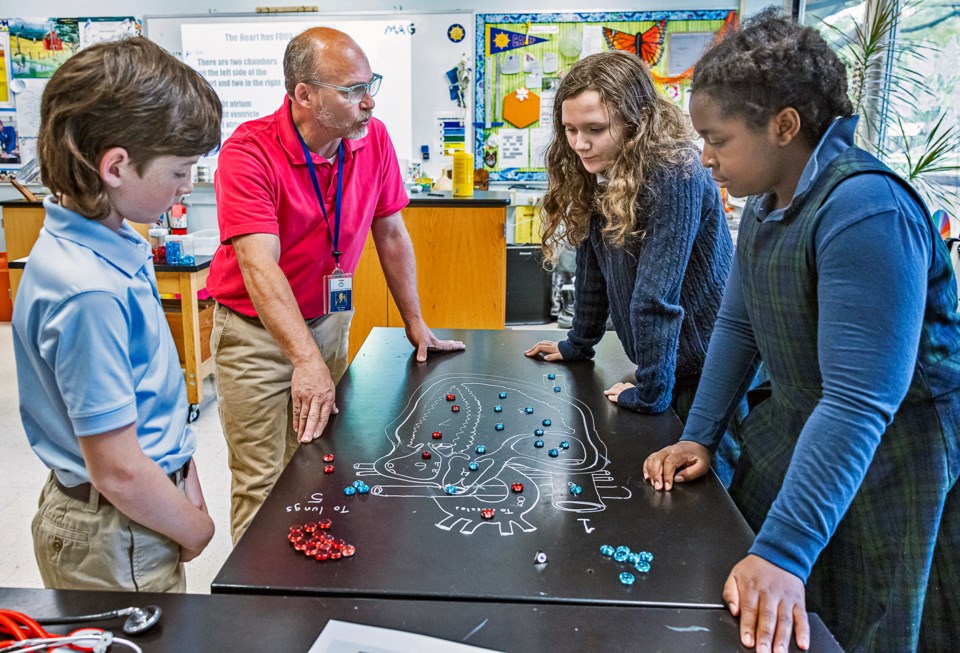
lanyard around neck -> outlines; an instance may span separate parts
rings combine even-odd
[[[294,122],[294,127],[303,150],[306,162],[319,205],[331,236],[336,269],[339,270],[339,259],[342,253],[339,249],[339,241],[341,218],[344,154],[344,146],[342,138],[338,147],[337,160],[337,186],[335,198],[335,219],[334,228],[331,229],[323,197],[310,151]]]

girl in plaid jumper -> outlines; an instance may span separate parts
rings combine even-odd
[[[740,616],[742,644],[760,651],[785,650],[794,631],[799,648],[809,646],[808,608],[818,612],[847,651],[948,651],[960,644],[960,615],[955,598],[960,589],[960,365],[960,326],[956,286],[948,255],[917,193],[881,163],[852,143],[856,122],[846,91],[846,70],[817,32],[766,10],[706,53],[694,69],[691,117],[704,142],[703,163],[734,196],[752,196],[745,207],[735,260],[696,399],[680,442],[648,457],[643,474],[659,490],[703,475],[730,409],[743,394],[750,365],[761,356],[771,379],[772,395],[752,411],[741,428],[742,451],[729,492],[758,535],[748,555],[730,573],[723,595],[732,613]]]

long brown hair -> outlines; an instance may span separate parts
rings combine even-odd
[[[562,80],[556,93],[553,111],[553,138],[546,152],[548,187],[543,203],[543,248],[547,261],[554,263],[564,242],[576,247],[587,237],[592,216],[598,213],[605,217],[603,232],[606,241],[615,246],[623,246],[630,237],[643,234],[637,204],[639,199],[654,197],[658,191],[650,181],[658,167],[685,162],[692,149],[692,133],[681,110],[657,92],[645,64],[636,56],[622,51],[611,51],[591,55],[576,63]],[[611,122],[623,125],[623,141],[615,160],[604,175],[609,179],[604,189],[598,186],[595,175],[586,171],[579,157],[568,144],[562,120],[562,103],[588,90],[596,91],[607,109]]]
[[[83,50],[66,61],[54,74],[44,90],[41,102],[38,155],[43,183],[58,197],[68,197],[78,212],[88,218],[103,219],[110,214],[109,198],[99,173],[99,160],[109,148],[123,147],[141,176],[149,162],[160,156],[198,156],[209,152],[220,143],[221,104],[214,90],[198,73],[146,38],[134,37],[124,40],[97,44]]]

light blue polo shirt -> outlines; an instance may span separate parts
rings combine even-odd
[[[118,234],[102,224],[64,208],[49,196],[43,201],[47,216],[18,288],[13,314],[13,330],[22,422],[31,447],[45,464],[55,471],[62,484],[71,486],[90,481],[77,438],[102,433],[136,422],[141,450],[168,474],[182,467],[195,451],[196,438],[186,424],[188,404],[177,352],[161,305],[149,244],[125,222]]]

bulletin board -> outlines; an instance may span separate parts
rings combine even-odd
[[[476,166],[488,170],[490,181],[540,181],[546,178],[543,158],[553,133],[552,118],[554,95],[561,78],[574,63],[591,54],[616,49],[635,53],[647,63],[657,87],[669,98],[686,110],[689,101],[688,90],[694,64],[719,33],[736,25],[737,13],[733,10],[494,14],[477,14],[476,19],[476,68],[474,151]]]
[[[80,50],[96,43],[141,34],[141,25],[134,17],[58,17],[0,18],[0,120],[3,124],[0,140],[4,146],[0,155],[0,177],[14,176],[22,164],[32,161],[35,157],[37,136],[39,131],[40,102],[43,90],[50,77],[70,57]],[[12,138],[16,143],[16,148],[7,150]]]

